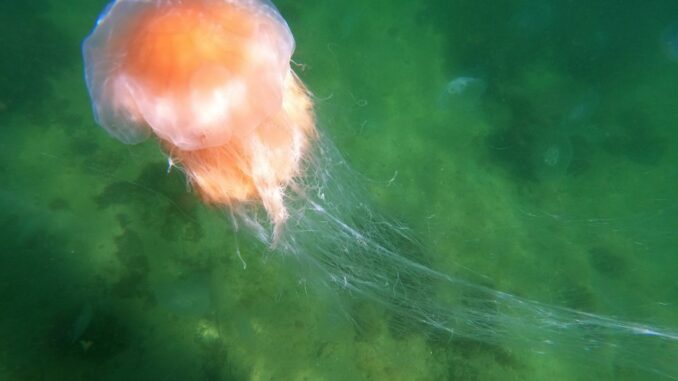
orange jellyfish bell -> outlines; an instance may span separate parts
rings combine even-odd
[[[172,159],[183,167],[190,181],[206,202],[234,207],[243,202],[260,201],[277,228],[286,220],[288,213],[283,201],[285,189],[300,170],[300,163],[315,132],[312,102],[305,87],[289,67],[295,42],[286,23],[272,4],[259,0],[116,0],[102,13],[94,30],[83,44],[86,79],[97,123],[124,143],[137,143],[152,134],[158,138]]]

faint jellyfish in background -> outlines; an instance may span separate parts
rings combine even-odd
[[[566,175],[568,169],[571,163],[573,155],[573,150],[570,136],[563,130],[562,126],[557,126],[536,136],[533,149],[532,165],[536,179],[540,181],[545,181],[558,179]]]
[[[446,83],[438,100],[438,106],[441,108],[446,108],[455,105],[475,105],[484,93],[487,87],[485,81],[479,77],[462,75],[455,78]]]
[[[678,23],[673,23],[664,29],[661,39],[662,45],[665,52],[669,59],[674,62],[678,62]]]
[[[546,181],[558,179],[566,175],[574,159],[573,135],[581,136],[587,140],[592,137],[587,136],[591,130],[589,121],[598,103],[598,96],[596,92],[590,91],[582,96],[581,100],[575,104],[558,125],[549,128],[536,136],[534,141],[532,159],[532,165],[536,179],[540,181]]]
[[[568,174],[574,165],[579,165],[587,159],[581,146],[582,141],[589,143],[600,140],[604,133],[591,122],[600,101],[600,94],[594,89],[589,89],[581,94],[578,101],[567,111],[562,119],[558,124],[542,130],[534,139],[532,155],[532,166],[535,178],[540,181],[554,180]],[[579,142],[576,148],[574,142]]]

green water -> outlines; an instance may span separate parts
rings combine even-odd
[[[316,96],[318,123],[367,184],[375,208],[407,224],[421,241],[426,263],[439,270],[522,298],[678,331],[678,199],[678,96],[678,4],[674,1],[428,1],[289,1],[275,2],[295,34],[297,71]],[[572,354],[587,349],[577,341],[543,355],[507,340],[496,345],[454,336],[441,340],[426,330],[396,328],[389,313],[341,290],[309,289],[293,260],[275,257],[241,233],[235,238],[227,212],[203,207],[178,171],[167,172],[166,158],[154,141],[131,147],[119,143],[94,124],[83,80],[80,45],[106,1],[7,0],[0,4],[0,224],[0,380],[638,380],[678,378],[676,340],[628,341],[643,345],[635,362],[620,338],[618,351]],[[235,253],[240,246],[246,270]],[[484,308],[466,305],[449,308]]]

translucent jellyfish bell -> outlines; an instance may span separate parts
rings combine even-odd
[[[145,122],[136,108],[136,104],[131,100],[129,89],[125,89],[123,84],[115,78],[116,64],[120,60],[116,57],[110,57],[107,44],[118,31],[126,26],[119,24],[118,20],[130,20],[135,19],[139,9],[149,6],[140,1],[117,1],[109,4],[99,16],[94,31],[83,41],[83,54],[85,69],[85,78],[93,109],[95,121],[113,136],[126,144],[134,144],[142,141],[148,137],[150,132]],[[121,99],[116,102],[109,102],[110,99]]]
[[[573,159],[573,149],[570,137],[566,134],[558,131],[544,133],[537,138],[534,149],[533,156],[533,165],[536,178],[541,181],[558,179],[565,175]]]
[[[462,75],[455,78],[446,83],[441,94],[438,98],[438,106],[441,108],[446,108],[453,104],[462,105],[475,105],[485,92],[487,85],[484,80],[478,77]]]
[[[235,134],[255,128],[281,110],[283,99],[283,85],[289,73],[289,63],[294,47],[294,40],[286,23],[270,2],[213,0],[166,1],[117,0],[102,13],[93,32],[85,41],[83,47],[87,84],[91,97],[96,121],[112,135],[126,143],[136,143],[146,138],[150,132],[184,150],[192,150],[223,145]]]

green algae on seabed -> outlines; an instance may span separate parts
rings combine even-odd
[[[416,3],[403,1],[277,2],[297,39],[296,67],[316,97],[319,127],[329,134],[352,165],[363,174],[377,208],[406,222],[423,242],[418,250],[407,249],[430,266],[496,289],[553,304],[668,327],[678,327],[675,284],[678,213],[675,203],[678,157],[674,90],[678,87],[677,63],[667,56],[661,39],[678,11],[674,2],[653,1],[642,6],[599,0],[587,3],[463,1]],[[0,62],[0,148],[0,172],[5,180],[1,189],[0,292],[0,379],[135,380],[172,379],[481,380],[644,380],[657,375],[623,366],[631,361],[661,364],[670,372],[673,354],[648,341],[646,357],[623,357],[623,340],[618,351],[586,353],[592,360],[583,363],[568,349],[541,355],[506,341],[492,344],[441,334],[340,290],[312,288],[311,274],[299,273],[293,260],[273,256],[239,232],[235,238],[228,215],[202,206],[175,169],[168,174],[161,151],[153,142],[131,147],[121,145],[93,124],[79,64],[79,44],[106,2],[22,2],[11,0],[0,5],[1,43],[13,58]],[[470,103],[439,97],[451,80],[471,73],[487,86]],[[86,303],[92,303],[91,321],[75,344],[65,339]],[[183,293],[199,301],[196,315],[172,307],[172,298]],[[456,306],[498,315],[492,301],[467,296],[477,304]],[[569,117],[580,104],[591,105],[587,114],[571,125]],[[566,154],[543,165],[551,146]],[[441,290],[433,297],[454,299],[454,290]],[[238,246],[248,269],[234,254]],[[166,285],[178,278],[177,290]]]

